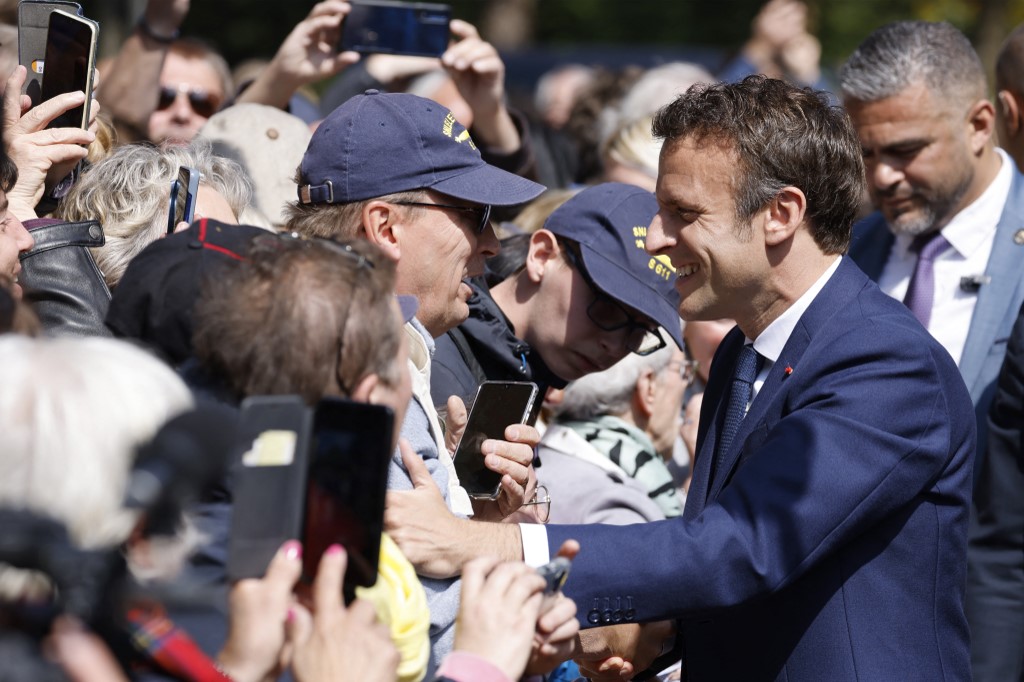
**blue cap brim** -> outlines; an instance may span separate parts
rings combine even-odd
[[[584,266],[596,285],[607,295],[625,305],[647,316],[665,330],[678,347],[682,350],[681,323],[678,309],[675,304],[653,290],[649,283],[643,282],[627,269],[584,243],[579,243]],[[593,266],[598,260],[601,264],[600,268]]]
[[[525,203],[534,199],[545,191],[545,186],[522,177],[487,164],[481,164],[459,175],[445,179],[428,188],[452,197],[476,203],[497,206],[511,206]]]

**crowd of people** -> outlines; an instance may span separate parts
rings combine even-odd
[[[578,680],[1024,680],[1024,181],[1024,27],[1011,33],[996,61],[995,97],[989,100],[985,66],[961,31],[946,22],[900,21],[877,28],[848,56],[829,90],[801,0],[769,0],[753,22],[750,39],[718,74],[687,62],[612,71],[581,64],[561,64],[538,81],[533,111],[510,104],[502,56],[469,22],[451,20],[451,45],[439,59],[337,51],[350,2],[323,0],[294,28],[269,61],[230,66],[210,44],[180,34],[189,1],[151,0],[119,52],[99,62],[96,91],[63,94],[32,106],[14,32],[0,32],[3,98],[0,180],[0,679],[567,682]],[[390,451],[377,583],[351,590],[344,577],[359,548],[278,539],[252,578],[235,576],[240,527],[270,525],[291,512],[243,504],[240,493],[283,436],[251,433],[249,406],[274,395],[311,408],[340,401],[383,409],[395,425],[376,434]],[[494,496],[469,495],[453,458],[482,383],[531,381],[540,391],[527,416],[469,452],[501,480]],[[167,224],[180,168],[199,174],[194,220]],[[50,128],[51,120],[92,98],[85,128]],[[544,577],[557,556],[571,561],[565,583]]]

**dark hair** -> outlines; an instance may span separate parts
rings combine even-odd
[[[231,269],[215,280],[205,283],[196,307],[194,343],[196,354],[206,369],[225,382],[238,397],[253,395],[298,394],[313,405],[331,388],[340,385],[344,394],[368,374],[377,374],[386,385],[396,386],[402,371],[397,362],[402,334],[394,306],[395,265],[368,241],[337,242],[268,234],[255,239],[248,262]]]
[[[996,80],[996,89],[1001,90],[1006,89],[1019,96],[1024,95],[1024,23],[1015,29],[1004,42],[997,59],[995,68]]]
[[[807,197],[807,217],[814,240],[825,254],[845,253],[850,240],[852,225],[865,189],[865,180],[861,145],[844,109],[829,103],[827,94],[761,76],[749,76],[739,83],[697,84],[656,114],[653,125],[654,136],[666,139],[665,150],[669,149],[673,141],[685,138],[724,146],[735,151],[737,159],[736,186],[736,215],[740,221],[749,219],[787,186],[798,187]]]

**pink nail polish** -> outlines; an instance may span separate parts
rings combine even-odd
[[[302,547],[301,543],[295,540],[289,540],[283,545],[283,549],[287,558],[290,560],[298,560],[302,555]]]
[[[325,554],[333,556],[337,555],[342,553],[342,547],[337,544],[332,544],[325,552]]]
[[[289,607],[286,614],[286,622],[292,622],[295,620],[296,616],[294,608]]]

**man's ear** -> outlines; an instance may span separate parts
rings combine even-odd
[[[404,232],[399,222],[399,213],[395,206],[384,201],[374,200],[366,203],[361,211],[362,229],[367,239],[382,249],[389,258],[396,262],[400,259],[401,251],[401,237]]]
[[[376,392],[378,388],[381,384],[379,376],[371,373],[363,377],[351,391],[350,399],[356,402],[373,403]]]
[[[633,402],[635,407],[645,419],[649,419],[654,410],[656,399],[656,389],[657,377],[651,369],[647,367],[642,372],[636,383],[633,394]]]
[[[979,155],[993,135],[995,130],[995,110],[991,102],[986,99],[981,99],[972,106],[967,115],[968,131],[972,152]]]
[[[997,94],[997,101],[1003,121],[1004,128],[1010,137],[1016,137],[1021,131],[1021,109],[1020,104],[1014,94],[1008,90],[1000,90]]]
[[[526,262],[526,274],[532,282],[538,283],[543,279],[545,271],[559,258],[560,250],[555,234],[545,229],[540,229],[532,234],[529,245]]]
[[[792,186],[788,186],[781,189],[763,210],[765,221],[764,227],[765,239],[767,246],[777,246],[792,238],[803,223],[806,214],[807,206],[806,196],[800,189]]]

